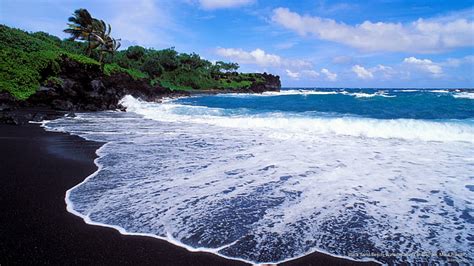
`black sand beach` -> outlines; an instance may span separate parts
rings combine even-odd
[[[97,168],[93,162],[95,151],[102,144],[83,140],[78,137],[60,133],[46,132],[37,125],[32,124],[20,126],[0,125],[0,211],[1,215],[0,230],[0,265],[39,265],[43,264],[54,265],[140,265],[245,265],[238,261],[228,260],[212,254],[200,252],[194,253],[161,240],[144,237],[124,236],[113,229],[88,225],[80,218],[67,212],[64,198],[66,190],[81,182],[85,177],[94,172]],[[314,253],[305,257],[283,264],[286,265],[351,265],[360,264],[318,253]]]

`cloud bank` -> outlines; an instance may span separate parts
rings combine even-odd
[[[432,76],[437,77],[441,76],[443,74],[443,70],[441,66],[428,59],[420,59],[413,57],[407,57],[409,58],[405,58],[403,62],[407,64],[415,67],[420,70],[431,74]]]
[[[271,66],[278,67],[282,66],[298,68],[306,67],[310,67],[311,63],[303,60],[295,59],[286,59],[274,54],[270,54],[259,48],[252,51],[246,51],[242,49],[236,48],[216,48],[216,54],[223,57],[228,58],[242,64],[255,64],[261,66]]]
[[[303,15],[291,11],[287,8],[277,8],[273,10],[272,21],[303,36],[310,35],[323,40],[331,41],[343,44],[363,50],[372,51],[435,53],[462,47],[474,47],[474,25],[472,16],[468,16],[464,18],[449,17],[432,20],[419,19],[408,24],[379,22],[374,23],[369,21],[353,26],[330,19],[313,16]]]

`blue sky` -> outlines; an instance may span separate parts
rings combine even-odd
[[[125,47],[136,44],[157,49],[174,47],[181,52],[194,52],[211,61],[218,60],[237,62],[241,65],[241,72],[268,72],[281,75],[283,86],[293,87],[474,87],[474,1],[397,1],[393,0],[363,1],[318,1],[300,0],[296,1],[232,0],[84,0],[80,1],[72,0],[59,1],[49,0],[0,0],[0,23],[30,31],[45,31],[60,37],[67,37],[62,31],[66,26],[67,19],[76,8],[87,8],[94,17],[103,19],[111,24],[113,36],[121,39]]]

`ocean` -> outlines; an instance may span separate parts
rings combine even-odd
[[[291,89],[260,94],[230,94],[204,95],[166,100],[161,103],[148,103],[127,95],[122,101],[128,112],[112,112],[85,113],[42,123],[47,130],[66,132],[91,140],[106,142],[97,152],[99,170],[68,191],[65,198],[68,211],[83,218],[87,223],[116,228],[122,233],[157,237],[193,251],[206,251],[252,263],[282,262],[317,251],[354,260],[370,260],[388,264],[404,262],[473,262],[474,255],[474,92],[437,89]]]

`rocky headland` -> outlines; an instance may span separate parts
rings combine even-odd
[[[270,74],[255,74],[260,78],[253,80],[249,87],[237,89],[178,90],[172,90],[159,85],[151,85],[147,78],[137,79],[124,72],[116,72],[109,75],[104,74],[98,65],[86,66],[67,57],[62,57],[58,78],[45,81],[34,94],[25,100],[19,100],[6,91],[0,93],[0,123],[15,124],[23,124],[29,121],[40,121],[44,119],[50,119],[67,114],[71,115],[75,112],[85,112],[111,110],[126,110],[118,103],[126,94],[147,101],[158,101],[165,97],[179,97],[197,94],[238,93],[261,93],[267,91],[279,91],[281,86],[280,77]],[[43,73],[45,77],[50,73]]]

